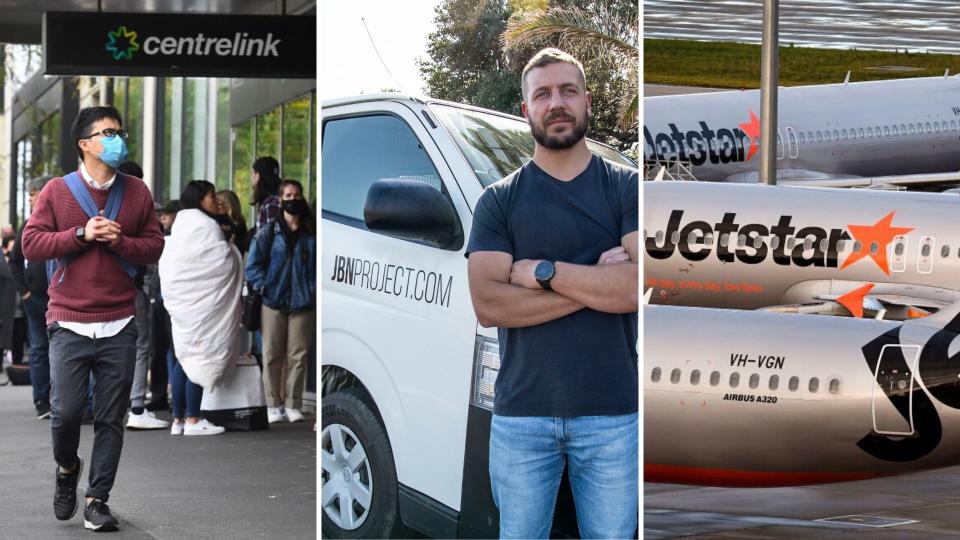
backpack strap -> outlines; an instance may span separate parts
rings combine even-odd
[[[105,208],[100,212],[85,183],[78,173],[74,171],[64,177],[64,181],[78,204],[87,216],[91,218],[101,215],[112,221],[116,219],[119,214],[125,192],[125,175],[118,172],[114,181],[110,188]],[[72,254],[57,260],[50,260],[46,263],[48,282],[52,281],[52,277],[58,267],[63,267],[58,283],[62,284],[68,263],[76,256]],[[118,262],[128,276],[132,278],[137,274],[136,268],[118,254],[113,253]]]

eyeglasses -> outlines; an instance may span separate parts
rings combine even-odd
[[[81,140],[91,138],[98,135],[102,135],[106,137],[120,136],[123,140],[128,138],[129,134],[122,129],[106,128],[102,130],[88,135],[80,138]]]

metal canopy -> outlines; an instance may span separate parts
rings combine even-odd
[[[19,43],[40,44],[42,33],[42,14],[47,11],[54,11],[160,13],[236,14],[255,15],[281,15],[286,8],[286,14],[297,15],[316,13],[315,0],[0,0],[0,43]]]

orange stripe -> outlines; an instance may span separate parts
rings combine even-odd
[[[728,469],[685,467],[657,464],[644,464],[645,481],[723,487],[781,487],[853,481],[891,475],[893,473],[865,472],[802,472],[780,471],[756,471]]]

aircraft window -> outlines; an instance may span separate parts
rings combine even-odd
[[[701,375],[701,374],[700,370],[696,370],[696,369],[691,372],[690,381],[691,385],[698,385],[700,381]]]
[[[759,375],[755,373],[750,376],[749,382],[749,386],[751,389],[755,389],[758,387],[759,383]]]
[[[833,132],[833,134],[834,140],[838,141],[840,140],[840,136],[838,130],[834,129]]]
[[[865,138],[864,130],[863,128],[859,128],[859,134],[860,138]]]
[[[898,134],[898,129],[896,125],[893,125],[892,128],[892,134],[895,136],[899,135]]]
[[[890,130],[889,126],[884,126],[883,130],[884,134],[884,136],[889,136],[890,134]]]
[[[808,388],[811,393],[815,393],[818,391],[819,387],[819,379],[816,377],[812,378],[811,378],[809,383]]]
[[[910,125],[909,123],[909,131],[910,135],[915,135],[916,133],[915,125],[911,123]]]
[[[746,235],[740,234],[737,239],[737,246],[739,247],[743,247],[746,245],[746,241],[747,239]]]
[[[826,142],[830,142],[831,140],[830,132],[828,131],[824,131],[824,139]]]
[[[813,249],[813,245],[814,241],[813,237],[807,237],[804,241],[803,246],[804,244],[804,250],[808,250]]]
[[[699,230],[693,230],[695,231],[691,231],[688,235],[688,239],[687,240],[688,244],[693,244],[697,243]]]
[[[710,385],[712,386],[716,386],[719,384],[720,380],[720,376],[721,376],[719,371],[714,371],[711,373],[710,380]]]
[[[953,131],[955,131],[957,130],[957,126],[956,121],[954,121],[952,120],[950,124],[951,127],[949,128]]]
[[[769,385],[768,385],[770,390],[777,390],[777,389],[779,385],[779,376],[777,375],[772,375],[769,381]]]
[[[871,127],[868,127],[867,130],[867,134],[871,139],[873,136],[873,131]]]
[[[719,244],[723,247],[727,247],[729,243],[729,233],[725,233],[720,236]]]
[[[822,142],[823,138],[822,136],[822,132],[818,131],[817,132],[817,140],[818,142]]]
[[[823,239],[820,243],[820,250],[824,253],[828,251],[829,243],[827,239]]]
[[[792,236],[787,238],[786,245],[786,249],[791,251],[794,249],[796,241],[795,237],[792,237]]]
[[[662,231],[657,231],[655,238],[657,244],[659,245],[663,245],[665,237],[665,232],[661,230]]]
[[[940,126],[939,122],[934,121],[934,130],[936,133],[940,133]]]
[[[729,381],[729,385],[733,388],[737,388],[739,384],[740,374],[737,372],[733,372],[730,376]]]
[[[829,392],[832,394],[837,394],[839,393],[839,389],[840,381],[835,378],[830,381],[829,386]]]
[[[671,375],[670,379],[672,384],[676,384],[679,383],[681,376],[681,370],[678,368],[676,368],[671,371]]]
[[[876,136],[879,137],[881,136],[881,130],[880,126],[876,126],[875,129]]]
[[[846,129],[843,129],[841,133],[844,140],[847,140],[848,138],[848,134]]]
[[[902,242],[898,242],[895,246],[895,255],[899,256],[903,255],[905,247],[903,243]]]
[[[846,241],[842,239],[841,239],[837,241],[837,251],[839,252],[843,252],[846,246]]]
[[[805,143],[805,136],[802,131],[799,134],[799,141],[801,144]]]
[[[707,233],[704,238],[704,244],[707,246],[713,246],[714,236],[712,232],[711,233]]]
[[[928,257],[930,254],[931,246],[928,244],[926,244],[922,246],[921,252],[921,256],[924,257]]]
[[[945,258],[949,256],[950,249],[948,245],[944,245],[941,249],[941,258]]]
[[[679,243],[680,238],[680,234],[679,231],[674,231],[671,235],[671,243],[675,244]]]
[[[789,380],[788,387],[790,391],[796,391],[798,388],[799,382],[799,378],[796,376],[792,376]]]
[[[856,129],[851,127],[850,134],[851,139],[855,140],[857,137]]]
[[[763,239],[759,236],[755,236],[753,240],[753,247],[756,249],[760,249],[763,245]]]
[[[862,250],[862,246],[861,242],[858,240],[854,242],[853,247],[853,252],[859,252]]]
[[[925,129],[927,133],[931,133],[931,125],[928,121],[926,124],[925,122]]]
[[[811,144],[812,142],[813,144],[814,140],[813,131],[808,131],[807,137]]]
[[[900,127],[900,133],[905,136],[907,133],[906,126],[903,124],[901,124]]]
[[[775,236],[771,239],[770,244],[770,249],[772,250],[776,250],[779,248],[780,244],[780,238],[779,236]]]
[[[879,250],[879,243],[877,242],[872,242],[870,245],[870,253],[873,254],[877,254]]]
[[[651,377],[651,381],[655,383],[659,383],[661,376],[661,369],[660,367],[656,367],[652,370]]]

